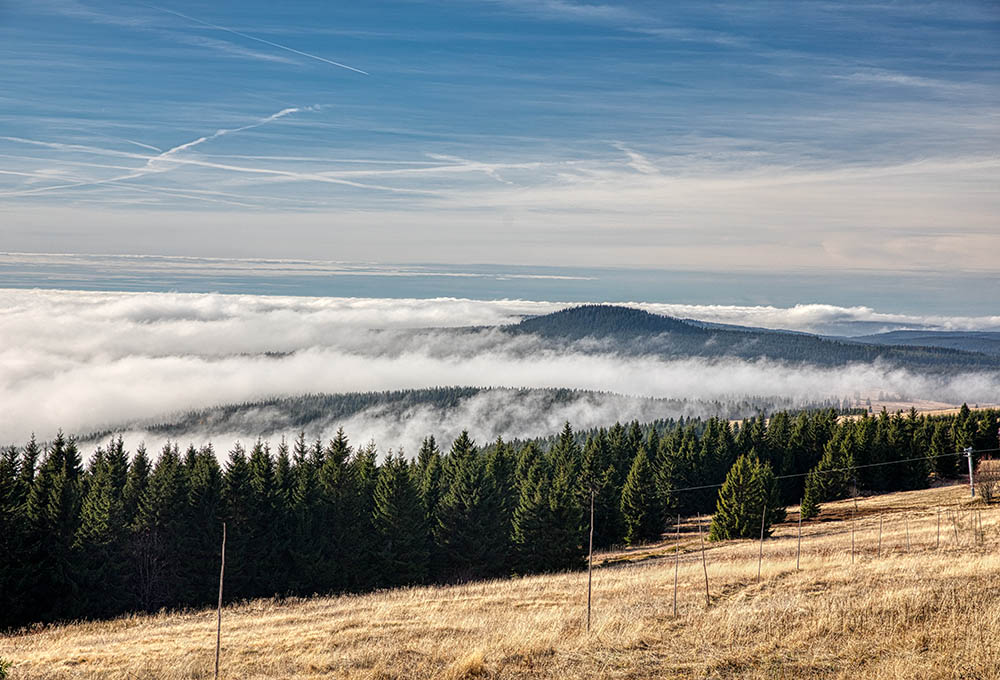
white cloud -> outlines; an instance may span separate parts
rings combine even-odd
[[[491,328],[460,334],[426,328],[511,323],[524,314],[543,313],[565,306],[554,302],[305,298],[206,294],[104,293],[56,291],[0,290],[0,382],[1,442],[22,441],[33,431],[46,439],[58,428],[80,433],[214,405],[317,392],[375,391],[448,385],[573,388],[658,397],[713,400],[745,395],[788,397],[801,402],[882,391],[917,398],[952,402],[993,400],[1000,391],[1000,375],[978,374],[936,379],[878,365],[859,365],[833,369],[802,369],[765,361],[669,361],[653,357],[628,357],[579,349],[552,352],[531,336],[510,337]],[[453,417],[418,409],[398,422],[377,413],[361,414],[345,422],[362,438],[371,433],[390,438],[384,445],[412,445],[417,431],[439,427],[439,433],[468,426],[478,433],[514,435],[519,427],[540,429],[567,418],[590,425],[615,412],[616,402],[567,404],[561,411],[532,415],[531,402],[490,402],[493,395],[466,403]],[[926,319],[880,314],[871,309],[805,305],[789,309],[640,304],[650,310],[731,322],[807,327],[855,320],[962,327],[997,323],[1000,319]],[[266,351],[287,352],[275,357],[259,356]]]

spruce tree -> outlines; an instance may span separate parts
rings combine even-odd
[[[20,478],[21,458],[17,446],[9,446],[0,456],[0,630],[17,625],[25,615],[24,611],[26,604],[22,594],[23,580],[30,566],[24,562],[25,499],[27,494],[22,493]]]
[[[822,494],[822,487],[820,476],[815,472],[810,472],[807,476],[807,480],[804,489],[804,493],[800,507],[800,512],[802,520],[809,520],[819,515],[820,509],[819,501]]]
[[[123,501],[123,491],[127,457],[120,441],[111,443],[108,453],[99,449],[94,461],[86,494],[82,501],[80,525],[76,535],[75,547],[82,553],[79,562],[81,589],[81,605],[88,615],[109,616],[121,610],[126,604],[124,589],[125,573],[125,550],[127,535],[127,526]]]
[[[472,450],[453,469],[451,484],[441,500],[434,532],[436,548],[440,553],[443,572],[440,576],[446,580],[466,581],[496,575],[501,556],[500,550],[494,542],[483,537],[495,536],[498,510],[483,456]]]
[[[551,562],[555,570],[566,570],[580,567],[585,554],[584,539],[586,529],[584,508],[579,479],[581,451],[575,441],[570,425],[566,423],[558,441],[550,452],[551,483],[549,490],[549,507],[552,519],[550,538],[552,554]]]
[[[783,513],[783,509],[774,507],[777,499],[774,476],[769,464],[760,462],[755,455],[747,454],[738,457],[727,475],[719,494],[716,509],[709,531],[709,540],[723,540],[737,538],[751,538],[760,535],[763,514],[764,536],[770,535],[770,527]]]
[[[422,504],[405,460],[402,455],[394,456],[390,454],[380,469],[374,491],[373,525],[378,536],[376,555],[378,566],[379,582],[388,585],[409,585],[423,582],[428,576],[428,557],[427,534]]]
[[[206,445],[195,453],[193,462],[187,470],[186,531],[182,540],[185,559],[182,565],[182,580],[185,603],[191,606],[203,605],[211,601],[218,584],[212,577],[218,565],[222,516],[222,472],[212,446]]]
[[[650,465],[645,447],[640,447],[631,467],[622,492],[620,507],[624,523],[624,540],[629,545],[634,545],[655,540],[661,535],[663,527],[663,518],[661,514],[661,498],[656,488],[653,471]]]
[[[581,475],[582,501],[586,515],[590,502],[590,493],[594,493],[594,545],[599,548],[607,548],[622,541],[624,531],[620,510],[621,488],[616,479],[616,470],[611,459],[606,434],[602,428],[595,436],[589,437],[584,447]]]
[[[140,444],[137,448],[128,469],[127,478],[123,494],[123,508],[126,522],[130,527],[134,525],[139,511],[141,500],[145,495],[148,485],[151,465],[144,445]]]
[[[166,606],[181,599],[183,594],[183,542],[187,535],[186,512],[188,492],[186,475],[177,445],[168,442],[164,447],[151,473],[146,491],[139,503],[133,546],[135,571],[129,580],[136,589],[136,595],[143,609],[151,610]]]
[[[551,522],[549,507],[549,477],[546,460],[540,456],[532,456],[529,468],[522,471],[522,476],[518,485],[519,490],[518,501],[513,517],[512,537],[516,558],[516,570],[521,573],[552,571],[557,567],[550,558],[549,543],[549,529]]]

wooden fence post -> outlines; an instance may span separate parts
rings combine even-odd
[[[218,680],[219,674],[220,655],[221,645],[221,617],[223,597],[223,588],[225,561],[226,527],[225,521],[222,525],[223,530],[222,535],[221,561],[219,583],[218,605],[217,612],[217,635],[215,659],[215,680]]]
[[[856,513],[852,512],[851,525],[851,563],[853,564],[855,560],[855,514]]]
[[[882,539],[883,525],[884,515],[880,514],[879,519],[879,526],[878,549],[878,557],[880,560],[881,554]]]
[[[594,515],[595,489],[591,488],[590,521],[589,543],[588,560],[588,588],[587,611],[587,633],[590,634],[591,624],[591,607],[592,585],[592,559],[593,547]]]
[[[680,518],[678,514],[677,519],[675,546],[675,568],[674,579],[673,602],[673,614],[675,618],[677,615],[677,597],[678,581],[679,559]]]
[[[707,563],[705,551],[705,545],[704,538],[701,527],[701,518],[699,515],[698,522],[699,537],[701,542],[702,561],[705,579],[706,597],[706,608],[710,608],[710,602],[709,583],[707,571]]]
[[[757,581],[759,584],[761,577],[762,554],[765,526],[765,521],[767,509],[766,502],[763,507],[761,525],[759,548]]]
[[[801,508],[801,499],[800,501],[800,508],[798,520],[798,533],[797,542],[796,565],[796,570],[800,570],[800,562],[801,540],[801,525],[802,521]]]
[[[909,534],[908,527],[908,513],[904,513],[904,522],[906,542],[906,549],[909,553],[911,547]]]
[[[939,507],[937,510],[937,536],[936,541],[935,550],[939,549],[940,543],[940,538],[941,516],[941,510]]]

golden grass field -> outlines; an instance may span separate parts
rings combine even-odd
[[[855,521],[853,500],[827,504],[819,521],[803,523],[801,570],[796,570],[796,511],[764,545],[762,579],[757,583],[758,542],[740,541],[708,545],[706,557],[712,603],[706,608],[704,575],[697,534],[686,524],[679,567],[678,616],[673,615],[674,562],[671,543],[601,556],[595,570],[592,632],[585,632],[587,572],[442,587],[427,587],[286,602],[257,601],[223,610],[222,677],[229,679],[316,678],[764,678],[977,679],[1000,678],[1000,509],[971,503],[967,486],[956,485],[858,500]],[[12,679],[80,678],[165,680],[213,677],[216,614],[214,609],[61,626],[0,639],[0,656],[13,661]],[[877,556],[879,522],[883,529],[881,558]],[[851,563],[851,524],[857,553]],[[938,508],[943,508],[938,546]]]

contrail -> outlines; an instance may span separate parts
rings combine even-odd
[[[295,107],[291,107],[282,110],[258,121],[241,127],[229,129],[220,129],[210,135],[204,136],[161,152],[158,156],[149,159],[147,163],[147,167],[151,167],[157,161],[165,159],[181,151],[187,150],[204,142],[232,133],[239,132],[255,128],[283,117],[287,115],[301,111],[302,109]]]
[[[206,26],[219,30],[225,31],[238,36],[255,41],[328,64],[364,75],[371,75],[368,72],[339,62],[334,61],[264,39],[240,32],[233,29],[208,22],[168,9],[157,6],[139,3],[149,8],[166,13]]]

